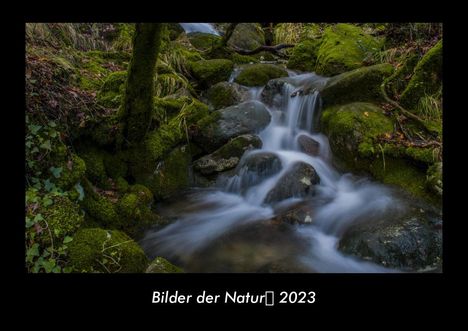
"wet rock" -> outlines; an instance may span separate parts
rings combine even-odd
[[[281,170],[282,166],[281,162],[277,155],[273,153],[267,152],[258,152],[260,153],[255,153],[248,156],[243,163],[238,175],[240,188],[241,193],[242,192],[249,188],[258,184],[264,180],[276,174]]]
[[[441,269],[442,249],[442,219],[440,213],[430,207],[416,204],[412,204],[408,213],[400,216],[371,221],[351,227],[344,235],[339,244],[339,249],[345,253],[357,256],[391,268],[395,268],[405,271],[435,271]]]
[[[228,42],[228,46],[249,50],[253,50],[260,46],[265,44],[265,41],[263,31],[261,27],[258,23],[241,23],[236,26],[233,33]]]
[[[319,183],[320,180],[314,168],[309,164],[302,162],[297,162],[282,176],[276,185],[267,195],[264,201],[266,203],[273,203],[293,197],[303,197],[309,195],[313,195],[314,191],[314,185]]]
[[[245,134],[254,134],[259,132],[267,126],[271,120],[271,116],[264,104],[257,101],[248,101],[237,105],[218,110],[213,113],[214,120],[204,125],[200,125],[201,129],[197,132],[193,134],[193,141],[207,153],[211,153],[228,142],[232,138]]]
[[[182,273],[183,271],[182,269],[174,265],[167,260],[161,257],[156,257],[150,264],[146,270],[145,273]]]
[[[275,106],[279,107],[282,99],[282,95],[283,89],[284,84],[288,82],[287,78],[279,78],[273,79],[268,81],[268,82],[263,89],[261,93],[261,101],[270,106]]]
[[[300,150],[305,153],[312,156],[317,156],[319,153],[320,149],[320,145],[317,141],[310,137],[306,135],[300,135],[298,138],[298,145]]]
[[[235,138],[211,154],[204,156],[193,163],[194,169],[205,175],[212,174],[216,172],[221,172],[236,167],[245,151],[262,147],[262,141],[257,135],[247,134]]]
[[[313,224],[313,210],[312,206],[309,201],[301,202],[289,207],[284,210],[278,212],[278,214],[272,221],[276,222],[287,223],[292,225],[301,224]]]
[[[214,85],[208,90],[207,94],[207,98],[210,104],[215,109],[219,109],[237,104],[241,102],[247,101],[249,97],[248,88],[247,88],[236,83],[221,82]]]

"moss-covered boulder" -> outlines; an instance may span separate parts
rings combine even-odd
[[[190,174],[191,154],[188,146],[184,144],[184,146],[176,148],[156,164],[154,172],[141,177],[137,177],[137,181],[142,183],[152,191],[156,200],[162,200],[170,197],[187,188],[190,183]]]
[[[238,76],[236,77],[235,82],[245,86],[261,86],[266,84],[269,80],[277,78],[282,77],[288,76],[287,71],[281,67],[276,65],[270,64],[253,64],[251,65],[246,65],[242,70]]]
[[[265,44],[265,40],[263,31],[261,27],[258,23],[239,23],[236,27],[228,42],[228,46],[230,46],[248,50],[254,50],[260,46]]]
[[[236,137],[220,148],[211,154],[205,156],[195,161],[193,165],[195,170],[199,171],[202,175],[207,175],[228,170],[236,167],[245,151],[253,149],[257,149],[262,147],[262,141],[257,135],[247,134]]]
[[[57,196],[52,199],[52,204],[46,207],[42,206],[39,209],[38,213],[42,214],[47,229],[37,232],[38,234],[36,238],[41,242],[47,245],[54,243],[61,244],[66,236],[70,236],[80,228],[84,220],[84,216],[80,208],[81,207],[64,196]]]
[[[381,84],[385,78],[392,74],[394,68],[389,64],[379,64],[371,66],[360,68],[347,72],[341,74],[330,78],[320,92],[323,102],[323,106],[325,107],[333,105],[361,101],[380,101],[384,99],[381,93]]]
[[[377,141],[379,136],[393,133],[393,123],[391,119],[384,115],[383,111],[375,104],[357,102],[344,105],[326,108],[322,115],[321,123],[323,130],[329,137],[331,149],[336,157],[345,160],[348,165],[357,165],[362,158],[368,156],[370,151],[374,151],[374,145]]]
[[[83,159],[81,159],[77,154],[71,154],[70,158],[63,162],[60,167],[62,170],[59,177],[56,181],[56,185],[60,187],[65,191],[70,189],[80,181],[85,176],[86,170],[86,165]]]
[[[264,104],[257,101],[248,101],[243,103],[218,110],[213,112],[212,115],[204,119],[197,123],[199,129],[193,134],[193,141],[207,153],[211,153],[225,144],[231,139],[240,135],[258,133],[270,123],[271,116]]]
[[[292,49],[292,53],[288,60],[287,67],[290,69],[310,72],[315,71],[315,69],[317,58],[317,54],[321,41],[317,39],[313,39],[311,40],[306,40],[298,44]]]
[[[187,36],[190,42],[197,50],[206,51],[215,46],[220,42],[221,38],[220,36],[208,33],[196,32],[191,32],[193,33],[188,33]]]
[[[85,180],[83,183],[84,193],[84,197],[81,204],[86,214],[86,222],[91,221],[103,226],[110,228],[122,228],[124,225],[119,215],[116,210],[116,199],[112,200],[98,193],[89,181]]]
[[[400,101],[403,106],[412,109],[416,109],[420,99],[426,95],[431,95],[435,93],[440,89],[442,80],[443,45],[442,39],[435,46],[428,51],[418,63],[414,69],[414,73],[406,88],[402,93]]]
[[[225,59],[213,59],[209,60],[203,60],[197,61],[192,63],[191,67],[192,73],[194,77],[199,83],[201,88],[207,88],[219,82],[223,81],[227,81],[230,76],[233,69],[233,62],[229,60]]]
[[[152,261],[148,267],[145,272],[148,273],[183,273],[182,269],[174,265],[167,260],[161,257],[157,257]]]
[[[78,154],[83,159],[86,164],[86,177],[101,188],[109,188],[109,183],[108,178],[104,164],[105,152],[100,150],[96,148],[88,148]]]
[[[233,105],[247,100],[249,96],[248,90],[247,88],[236,83],[221,82],[214,85],[208,90],[207,94],[208,102],[212,105],[214,109],[219,109]]]
[[[417,54],[411,53],[404,58],[400,60],[402,63],[394,72],[393,74],[385,79],[385,87],[387,95],[391,98],[395,100],[399,99],[404,90],[408,84],[411,77],[414,71],[414,69],[419,60],[420,56]]]
[[[145,271],[148,265],[148,260],[142,249],[138,246],[139,245],[124,233],[120,231],[97,228],[90,228],[86,229],[81,229],[74,235],[73,240],[69,245],[69,254],[70,262],[76,272],[115,273],[140,273]]]
[[[363,29],[355,25],[349,24],[337,24],[327,27],[324,33],[323,38],[317,53],[317,62],[315,70],[318,74],[326,76],[332,76],[364,66],[364,60],[373,53],[381,49],[383,45],[383,41],[366,33]]]

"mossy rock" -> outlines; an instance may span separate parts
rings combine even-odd
[[[292,49],[292,53],[288,61],[287,66],[290,69],[311,72],[315,70],[316,63],[317,59],[317,54],[319,46],[320,46],[321,40],[316,39],[314,40],[306,40],[298,44]]]
[[[170,152],[174,147],[187,141],[187,134],[191,130],[198,130],[198,121],[209,116],[208,106],[196,99],[192,99],[191,103],[184,108],[183,114],[179,114],[167,123],[162,125],[158,128],[148,133],[144,142],[128,152],[129,172],[132,176],[141,180],[146,177],[151,177],[156,169],[156,163]]]
[[[317,64],[315,70],[317,74],[327,76],[333,76],[348,71],[364,66],[364,60],[371,54],[380,50],[383,45],[383,41],[364,32],[360,27],[350,24],[344,24],[340,23],[326,28],[324,33],[323,38],[317,53]]]
[[[215,109],[219,109],[233,105],[247,100],[248,96],[248,89],[236,83],[221,82],[212,86],[207,92],[207,97],[209,102],[213,107]]]
[[[426,187],[437,196],[442,197],[443,193],[443,163],[441,162],[437,162],[428,168],[427,174],[426,177]]]
[[[123,151],[112,153],[107,153],[103,154],[103,162],[107,176],[111,178],[116,179],[120,177],[126,177],[128,172],[128,167],[127,162],[128,154]]]
[[[122,219],[117,212],[115,203],[108,198],[101,195],[94,191],[94,189],[88,181],[84,181],[83,186],[85,194],[81,204],[86,213],[86,221],[89,217],[94,220],[99,224],[106,227],[113,228],[121,228],[125,225]]]
[[[393,123],[391,119],[385,116],[379,107],[370,103],[365,103],[357,102],[344,105],[326,108],[322,116],[321,123],[323,131],[328,135],[330,142],[330,146],[336,158],[343,160],[347,167],[358,169],[366,168],[365,158],[377,152],[375,145],[379,136],[393,133]]]
[[[191,156],[190,151],[187,145],[180,147],[173,150],[156,165],[156,169],[153,174],[143,179],[143,183],[152,191],[156,200],[163,200],[168,198],[187,188],[190,183],[190,170]]]
[[[256,135],[247,134],[236,137],[220,148],[211,154],[205,156],[194,162],[194,169],[205,175],[209,175],[214,173],[228,170],[236,167],[244,153],[248,150],[262,148],[262,140]]]
[[[254,64],[252,65],[246,65],[242,70],[238,76],[236,77],[235,82],[245,86],[262,86],[266,84],[269,80],[281,77],[289,76],[286,70],[279,66],[271,64]]]
[[[361,101],[365,102],[378,101],[383,101],[383,97],[381,91],[381,84],[385,78],[392,74],[394,68],[389,64],[379,64],[371,66],[360,68],[347,72],[341,74],[333,77],[328,80],[325,86],[321,89],[320,94],[322,98],[324,107],[340,104]]]
[[[420,58],[418,54],[409,54],[403,61],[402,59],[403,63],[392,75],[385,79],[385,85],[386,91],[389,97],[393,99],[398,99],[408,84],[411,76],[414,71],[414,69]]]
[[[263,31],[259,23],[239,23],[235,28],[228,42],[228,46],[235,47],[247,50],[254,50],[260,46],[265,45],[265,40]]]
[[[101,88],[96,96],[98,103],[107,108],[118,108],[121,104],[125,90],[125,84],[127,77],[127,71],[117,71],[119,72],[114,72],[108,75]]]
[[[190,42],[197,50],[205,51],[215,46],[220,42],[221,38],[221,37],[213,34],[198,32],[191,32],[193,33],[188,33],[187,36]]]
[[[45,229],[38,235],[37,239],[46,245],[50,245],[53,241],[56,245],[60,245],[65,237],[66,236],[70,236],[80,228],[84,220],[84,216],[79,205],[71,201],[66,196],[58,196],[53,198],[53,203],[49,206],[46,207],[40,206],[38,213],[41,213],[46,223],[47,229]]]
[[[174,265],[167,260],[161,257],[157,257],[152,261],[148,267],[145,272],[148,273],[183,273],[184,271],[180,268]]]
[[[400,101],[403,106],[412,109],[416,109],[420,99],[425,96],[434,94],[441,88],[442,76],[443,48],[443,43],[441,39],[438,43],[425,54],[415,67],[413,75],[405,90],[402,93]]]
[[[225,59],[213,59],[209,60],[204,60],[193,62],[191,65],[192,74],[199,83],[201,88],[207,88],[219,82],[223,81],[227,81],[230,76],[233,69],[233,62],[229,60]]]
[[[59,178],[56,181],[56,186],[61,187],[64,191],[68,190],[78,183],[85,175],[86,171],[86,166],[85,161],[75,154],[72,154],[69,160],[68,158],[61,166],[62,170]]]
[[[123,232],[114,230],[107,230],[99,228],[89,228],[80,230],[74,235],[73,240],[69,245],[69,254],[70,262],[76,272],[89,273],[140,273],[146,270],[149,261],[140,246]]]
[[[104,163],[104,159],[107,153],[95,148],[89,148],[79,153],[79,154],[86,164],[86,177],[101,188],[109,188],[109,182]]]
[[[234,52],[233,54],[232,52],[230,59],[236,64],[245,64],[258,63],[259,61],[259,59],[253,56],[246,55],[242,55],[238,53]]]
[[[171,119],[176,115],[177,115],[182,108],[186,104],[190,104],[192,100],[190,97],[185,97],[171,98],[165,97],[163,98],[159,97],[155,97],[154,100],[153,118],[158,122],[156,123],[166,122]]]

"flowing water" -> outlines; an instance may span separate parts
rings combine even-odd
[[[390,188],[363,178],[338,172],[332,165],[332,154],[326,136],[316,130],[321,108],[320,96],[318,92],[290,97],[304,81],[322,84],[327,80],[314,74],[297,75],[291,72],[288,83],[284,84],[282,93],[275,96],[273,105],[267,108],[272,116],[271,122],[259,135],[263,143],[263,148],[246,152],[235,170],[219,179],[216,186],[208,189],[196,189],[161,208],[159,213],[175,221],[162,228],[154,228],[147,232],[141,243],[149,257],[163,256],[179,264],[189,272],[257,272],[261,271],[326,272],[391,272],[396,271],[343,254],[337,250],[338,242],[345,231],[355,222],[366,221],[397,211],[398,205]],[[297,162],[303,162],[312,166],[320,178],[320,183],[315,186],[315,194],[306,198],[294,197],[272,204],[265,203],[265,197],[275,187],[282,176]],[[245,168],[245,162],[257,154],[271,152],[280,159],[281,169],[277,174],[253,173]],[[276,221],[281,212],[302,203],[307,206],[311,212],[308,220],[310,224],[291,225]],[[318,153],[315,157],[301,152],[297,142],[300,135],[305,135],[320,143]],[[262,88],[251,88],[251,98],[260,101]]]
[[[218,31],[214,28],[212,24],[208,23],[180,23],[180,24],[185,31],[186,33],[199,32],[217,35],[220,35]]]

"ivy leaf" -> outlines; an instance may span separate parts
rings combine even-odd
[[[47,140],[39,146],[42,148],[50,151],[52,150],[50,140]]]
[[[49,126],[53,128],[54,126],[55,128],[57,124],[55,122],[51,121],[48,123]]]
[[[27,217],[26,220],[26,228],[30,228],[35,223],[34,220],[30,219],[32,218]]]
[[[59,178],[63,169],[61,168],[63,167],[57,167],[59,168],[54,167],[50,167],[49,171],[50,170],[51,171],[55,178]]]
[[[52,259],[48,260],[44,260],[42,263],[42,265],[47,273],[53,272],[52,271],[56,265],[54,260]]]
[[[26,259],[28,262],[32,262],[33,258],[37,256],[39,256],[39,244],[35,243],[27,250],[26,255]]]
[[[53,200],[47,197],[46,197],[43,199],[43,203],[44,207],[45,207],[49,206],[53,204]]]
[[[85,194],[84,193],[83,187],[82,187],[80,183],[77,183],[74,187],[79,194],[78,200],[81,201],[83,200]]]
[[[29,129],[31,130],[32,134],[37,134],[37,132],[43,127],[39,125],[35,125],[31,124],[33,125],[29,125]]]
[[[33,220],[35,224],[36,223],[42,220],[44,220],[43,216],[41,214],[37,214],[34,218]]]
[[[64,241],[63,239],[63,244],[66,244],[74,240],[73,239],[73,238],[69,236],[65,236]]]
[[[52,182],[51,183],[49,179],[48,179],[44,181],[44,186],[45,190],[49,192],[52,191],[53,188],[55,188],[55,186]]]

